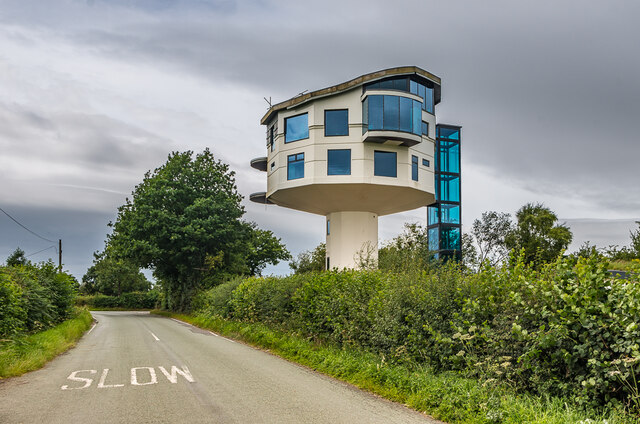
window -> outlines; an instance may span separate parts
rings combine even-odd
[[[287,169],[287,180],[299,179],[304,177],[304,153],[297,153],[299,154],[289,155],[287,159],[288,164]]]
[[[437,184],[436,188],[437,192],[437,200],[441,201],[460,202],[460,176],[443,175],[439,175],[437,178]]]
[[[328,150],[327,167],[327,175],[351,175],[351,149],[340,149],[338,150]]]
[[[439,206],[435,205],[436,206],[428,206],[427,213],[428,223],[429,227],[431,225],[438,224],[439,222]]]
[[[328,256],[326,259],[326,270],[330,270],[330,259]]]
[[[438,132],[437,137],[440,138],[445,138],[451,140],[460,140],[460,129],[458,128],[454,128],[438,126]]]
[[[435,227],[437,228],[430,228],[428,231],[428,246],[430,251],[435,251],[439,250],[439,228]]]
[[[326,235],[330,235],[330,221],[331,220],[327,219],[326,228]]]
[[[460,147],[458,142],[442,141],[438,141],[438,152],[439,160],[440,172],[459,173],[460,171]]]
[[[411,160],[412,176],[412,180],[417,181],[418,181],[418,157],[413,155],[412,156]]]
[[[421,123],[422,115],[420,102],[406,97],[393,96],[389,95],[371,95],[366,98],[363,103],[363,121],[369,130],[384,130],[410,132],[418,135],[421,134]]]
[[[267,132],[267,145],[272,153],[275,149],[275,138],[277,134],[277,127],[275,123],[268,127]]]
[[[309,138],[308,117],[308,113],[303,114],[287,118],[285,118],[285,143],[287,143],[299,140]]]
[[[460,206],[447,204],[441,204],[442,216],[442,222],[452,224],[460,224]]]
[[[421,131],[422,135],[429,137],[429,126],[428,122],[422,121],[421,124]]]
[[[325,110],[325,136],[345,136],[349,135],[348,120],[348,109],[343,109],[341,110]]]
[[[422,161],[422,165],[426,167],[430,167],[430,161],[426,159],[423,159]]]
[[[275,167],[275,162],[272,162],[271,165],[271,171],[272,169],[272,172]]]
[[[448,227],[442,228],[441,235],[441,248],[447,250],[460,250],[460,228],[456,227]]]
[[[374,151],[374,175],[376,176],[397,177],[397,152]]]

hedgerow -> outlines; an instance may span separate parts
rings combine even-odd
[[[160,292],[156,290],[151,290],[147,292],[134,292],[124,293],[119,296],[111,296],[100,294],[93,295],[77,296],[76,301],[76,306],[85,306],[89,308],[106,309],[152,309],[160,306]]]
[[[259,321],[277,325],[313,339],[343,346],[356,346],[380,355],[385,361],[427,366],[440,371],[455,370],[466,375],[510,385],[517,390],[569,398],[586,407],[637,407],[640,352],[640,281],[612,279],[606,271],[608,265],[595,257],[574,259],[561,259],[538,270],[531,269],[516,259],[513,266],[501,268],[485,267],[475,274],[466,273],[453,263],[418,272],[350,271],[314,273],[284,277],[251,278],[216,287],[199,297],[200,313],[249,322]]]

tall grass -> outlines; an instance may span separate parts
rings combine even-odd
[[[74,317],[50,329],[37,333],[6,340],[0,341],[0,378],[17,376],[41,368],[45,363],[74,346],[77,341],[91,325],[93,318],[87,309],[78,309]]]

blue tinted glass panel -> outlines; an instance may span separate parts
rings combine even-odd
[[[460,202],[460,177],[456,176],[440,175],[439,178],[439,183],[438,201],[445,201]]]
[[[421,131],[422,135],[428,136],[429,134],[428,135],[429,126],[427,122],[422,121],[421,124]]]
[[[421,134],[422,127],[421,122],[422,116],[421,107],[421,103],[412,99],[413,108],[412,109],[412,128],[411,132],[418,135]]]
[[[371,96],[368,96],[368,116],[369,130],[379,130],[383,129],[383,96],[379,95],[375,95]]]
[[[364,99],[362,109],[362,123],[363,121],[362,133],[364,134],[368,128],[368,119],[369,97],[368,97]]]
[[[417,95],[418,93],[418,83],[414,81],[410,81],[410,93]]]
[[[373,90],[381,88],[380,87],[380,83],[379,81],[367,85],[367,89]]]
[[[308,115],[309,114],[305,113],[300,115],[288,118],[285,118],[285,143],[291,142],[307,138],[309,137],[308,120]]]
[[[299,179],[304,177],[304,152],[299,154],[289,155],[287,158],[287,180]]]
[[[326,234],[329,235],[330,235],[330,221],[331,220],[327,219],[326,226]]]
[[[434,251],[440,250],[439,249],[439,228],[432,228],[428,230],[428,244],[429,250]]]
[[[417,181],[418,181],[418,157],[412,155],[412,162],[411,166],[412,172],[412,180]]]
[[[394,87],[394,81],[392,80],[388,80],[384,81],[382,81],[381,80],[379,89],[393,89]]]
[[[424,99],[425,95],[425,86],[421,84],[418,84],[418,96],[419,96]],[[424,109],[424,102],[422,108]]]
[[[460,173],[460,148],[459,143],[455,142],[440,141],[438,144],[439,158],[440,172]]]
[[[439,223],[439,218],[438,214],[439,208],[438,206],[429,206],[428,209],[427,214],[428,222],[428,226]]]
[[[383,125],[384,129],[389,130],[399,130],[399,97],[395,96],[384,96],[384,108]]]
[[[456,227],[450,228],[442,228],[440,236],[441,236],[441,248],[447,250],[460,250],[460,228]]]
[[[351,175],[351,150],[347,149],[341,149],[339,150],[328,150],[328,166],[327,164],[328,175]]]
[[[398,90],[407,91],[407,79],[405,78],[402,78],[394,80],[394,89]]]
[[[434,112],[434,92],[433,88],[425,87],[424,106],[424,108],[427,112],[432,113]]]
[[[445,223],[456,224],[460,224],[460,206],[455,205],[441,204],[442,216],[442,222]]]
[[[412,130],[412,110],[414,101],[409,98],[401,97],[399,98],[400,104],[400,125],[399,127],[400,131],[411,132]]]
[[[397,154],[394,152],[374,151],[374,175],[378,176],[395,177],[397,176]]]
[[[454,128],[440,127],[438,129],[438,135],[436,135],[440,138],[446,138],[452,140],[459,140],[460,138],[460,133],[459,129]]]
[[[349,134],[348,121],[348,112],[347,108],[342,110],[325,110],[325,136],[343,136]]]
[[[430,161],[426,159],[423,159],[422,161],[422,165],[426,167],[429,167],[430,165]]]

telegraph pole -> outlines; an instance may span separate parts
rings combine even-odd
[[[62,241],[63,240],[59,239],[58,253],[59,253],[59,271],[61,274],[62,270]]]

